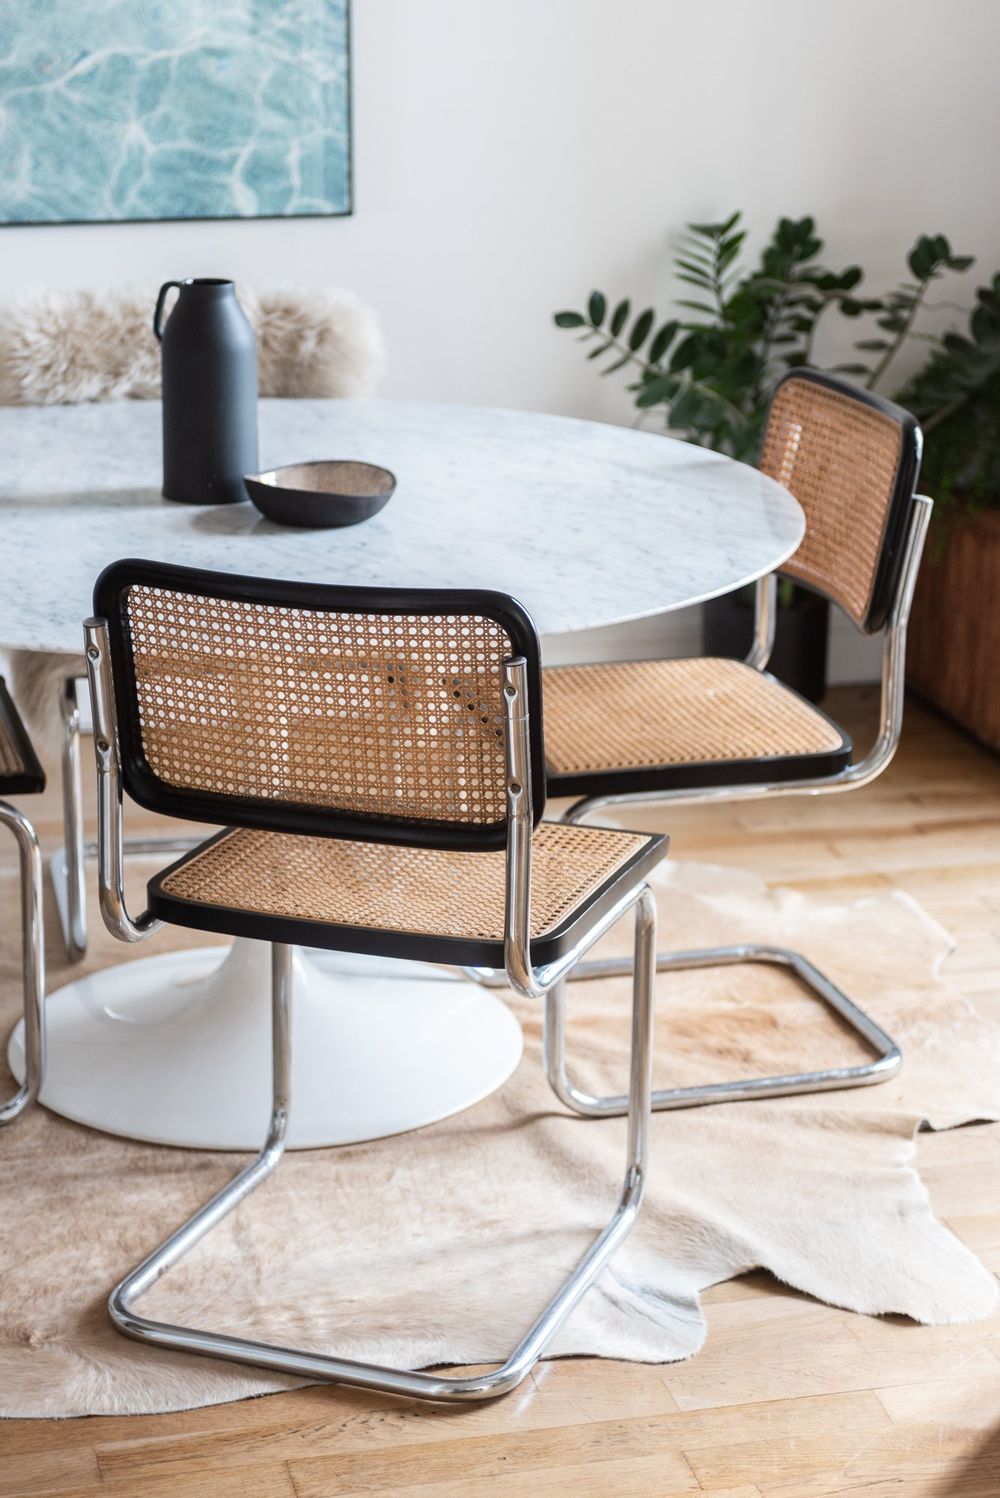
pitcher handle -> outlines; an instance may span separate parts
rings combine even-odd
[[[163,331],[163,311],[167,294],[171,288],[181,289],[183,282],[172,280],[164,283],[160,288],[153,316],[153,331],[158,341],[162,341]]]

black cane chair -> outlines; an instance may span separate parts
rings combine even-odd
[[[43,896],[42,867],[37,835],[31,823],[20,810],[7,802],[6,796],[41,792],[45,785],[45,775],[4,681],[0,676],[0,825],[10,829],[18,845],[20,870],[25,1079],[16,1093],[7,1101],[0,1104],[0,1128],[16,1120],[36,1097],[43,1079],[45,1061]]]
[[[782,572],[839,604],[861,632],[883,634],[881,721],[878,736],[868,756],[853,763],[850,737],[840,726],[765,670],[773,642],[776,580],[773,576],[758,584],[754,646],[748,659],[677,659],[548,668],[544,673],[548,793],[578,798],[564,818],[574,824],[603,808],[653,802],[674,805],[841,791],[866,785],[884,770],[895,753],[902,725],[906,628],[932,502],[915,493],[921,449],[920,427],[903,408],[827,374],[797,369],[779,382],[770,405],[759,467],[790,490],[806,512],[806,536]],[[659,971],[758,962],[787,966],[810,992],[837,1012],[875,1053],[861,1065],[653,1092],[653,1108],[662,1109],[871,1084],[885,1080],[899,1068],[901,1055],[892,1039],[800,953],[753,944],[658,955]],[[621,1112],[623,1098],[592,1098],[568,1079],[562,1045],[548,1054],[549,1080],[566,1104],[593,1117]],[[574,978],[619,972],[621,963],[603,962],[578,966]],[[551,1030],[562,1035],[562,1017],[554,1016]]]
[[[503,594],[465,591],[384,591],[265,581],[128,560],[105,571],[94,592],[97,615],[85,627],[98,768],[101,906],[108,928],[127,941],[147,935],[163,921],[272,943],[273,1108],[270,1130],[260,1156],[118,1285],[109,1304],[114,1325],[137,1340],[308,1376],[436,1400],[478,1399],[508,1392],[523,1378],[633,1224],[642,1192],[648,1120],[656,910],[645,878],[667,849],[661,837],[540,821],[545,799],[538,643],[530,618]],[[626,1177],[616,1214],[500,1369],[471,1377],[391,1369],[148,1320],[133,1310],[136,1299],[275,1167],[283,1151],[290,1102],[290,1016],[293,943],[439,963],[500,966],[519,994],[541,997],[559,983],[598,937],[633,907],[637,916]],[[162,814],[226,826],[150,881],[147,911],[133,921],[124,906],[121,792]]]

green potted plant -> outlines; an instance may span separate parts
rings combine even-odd
[[[557,327],[576,330],[601,375],[627,370],[640,422],[656,415],[667,432],[748,462],[756,460],[771,389],[784,370],[816,365],[815,345],[818,328],[832,317],[874,319],[874,328],[854,342],[860,358],[831,367],[873,388],[884,385],[899,350],[916,332],[915,323],[932,284],[947,273],[965,271],[972,257],[954,254],[944,235],[920,236],[906,261],[911,279],[884,295],[862,295],[863,271],[856,265],[832,271],[820,262],[823,245],[812,218],[780,219],[756,266],[747,270],[741,261],[746,234],[738,211],[721,223],[689,224],[675,261],[676,274],[692,294],[677,301],[675,316],[663,321],[651,306],[635,312],[628,298],[612,302],[601,291],[592,292],[583,311],[567,310],[554,314]],[[780,583],[777,635],[771,670],[816,701],[824,693],[828,614],[825,600],[785,578]],[[752,590],[744,590],[705,607],[705,648],[709,653],[742,656],[749,648],[752,626]],[[931,339],[930,345],[943,359],[949,343]]]
[[[1000,482],[1000,274],[977,292],[966,334],[948,333],[919,374],[900,392],[900,400],[922,420],[926,441],[920,486],[937,500],[937,516],[912,612],[908,656],[908,680],[921,693],[993,747],[1000,749]]]

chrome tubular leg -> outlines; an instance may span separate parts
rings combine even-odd
[[[46,1041],[44,1013],[45,970],[44,965],[43,892],[42,861],[36,834],[30,822],[13,806],[0,801],[0,824],[11,830],[18,844],[20,866],[25,1064],[25,1079],[15,1095],[0,1105],[0,1127],[12,1123],[37,1096],[44,1076]]]
[[[65,733],[62,757],[62,775],[64,846],[62,851],[65,869],[65,904],[58,902],[66,952],[71,962],[77,962],[85,955],[87,944],[87,926],[85,868],[86,856],[80,757],[80,719],[76,696],[76,680],[68,677],[64,684],[61,706]]]
[[[97,841],[86,837],[83,806],[80,749],[81,725],[76,693],[78,681],[71,677],[65,681],[61,702],[64,736],[61,774],[62,780],[64,843],[50,858],[50,870],[66,953],[71,962],[79,962],[86,953],[88,938],[86,887],[86,861],[97,857]],[[202,838],[190,835],[166,835],[149,837],[125,838],[124,853],[137,856],[177,854],[190,851]]]
[[[136,1340],[217,1356],[227,1355],[210,1349],[208,1344],[220,1340],[208,1333],[149,1320],[132,1311],[132,1303],[158,1280],[273,1171],[283,1154],[290,1104],[290,1029],[292,948],[276,943],[272,948],[272,1113],[267,1137],[260,1154],[115,1287],[109,1299],[109,1313],[117,1329]]]
[[[121,1282],[112,1294],[108,1309],[118,1330],[138,1340],[186,1352],[247,1363],[312,1380],[338,1382],[392,1394],[444,1402],[461,1402],[497,1397],[510,1391],[524,1378],[632,1226],[638,1213],[644,1182],[650,1103],[651,1039],[655,945],[655,904],[645,886],[637,896],[637,955],[629,1094],[623,1111],[629,1112],[628,1153],[623,1190],[614,1216],[502,1366],[488,1373],[460,1377],[393,1368],[147,1320],[132,1309],[132,1303],[271,1172],[281,1156],[289,1104],[289,989],[291,974],[291,948],[274,945],[273,979],[274,1064],[272,1123],[262,1154]]]
[[[893,1039],[867,1014],[800,952],[755,943],[685,952],[659,953],[656,959],[657,972],[735,965],[754,962],[789,968],[809,992],[835,1012],[875,1052],[869,1061],[853,1065],[690,1087],[653,1090],[653,1111],[832,1090],[881,1083],[897,1073],[903,1060]],[[626,1112],[627,1100],[624,1096],[592,1096],[575,1087],[567,1075],[565,1056],[565,997],[561,990],[550,991],[546,1013],[546,1068],[550,1083],[563,1102],[587,1117],[616,1116]],[[625,976],[633,970],[629,959],[598,959],[579,963],[569,976],[569,981]]]

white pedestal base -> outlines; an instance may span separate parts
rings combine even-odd
[[[68,984],[47,997],[48,1067],[40,1101],[58,1114],[105,1131],[155,1143],[224,1150],[257,1151],[265,1136],[270,1114],[270,947],[263,943],[238,939],[231,948],[202,949],[131,961]],[[293,1082],[289,1148],[310,1148],[382,1137],[425,1125],[463,1110],[496,1090],[516,1068],[522,1049],[521,1027],[502,1000],[475,984],[414,964],[388,964],[355,956],[296,949],[292,1001]],[[24,1073],[22,1025],[11,1034],[7,1060],[19,1081]]]

